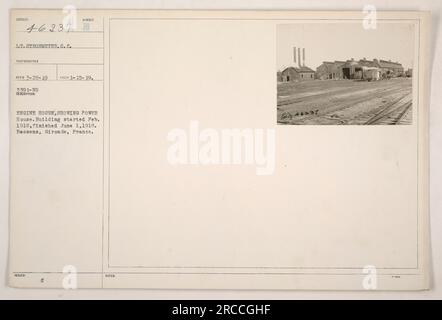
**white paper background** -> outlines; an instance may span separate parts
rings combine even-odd
[[[2,1],[0,5],[1,13],[0,20],[1,48],[0,58],[3,71],[0,76],[0,225],[0,299],[27,298],[63,298],[67,299],[110,298],[155,299],[234,299],[238,298],[261,299],[354,298],[442,298],[442,218],[440,213],[442,208],[441,198],[436,196],[441,192],[441,173],[442,153],[438,147],[442,138],[442,112],[438,107],[442,102],[441,92],[434,89],[440,85],[442,65],[435,57],[442,56],[441,47],[442,42],[439,21],[442,5],[439,0],[414,0],[395,2],[383,0],[366,2],[353,0],[327,1],[326,5],[321,1],[314,0],[296,1],[219,1],[98,1]],[[432,72],[431,113],[430,117],[431,204],[432,276],[432,290],[428,292],[403,293],[358,292],[326,292],[266,291],[211,291],[137,290],[86,290],[68,291],[62,290],[14,289],[6,287],[7,250],[8,246],[8,131],[8,97],[9,87],[8,83],[9,41],[9,8],[51,8],[62,7],[68,4],[74,4],[78,9],[97,8],[194,9],[254,9],[353,10],[361,10],[365,4],[376,5],[378,10],[432,10]]]

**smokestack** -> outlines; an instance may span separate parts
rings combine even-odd
[[[305,48],[303,48],[303,65],[305,68]]]
[[[301,67],[301,50],[302,49],[298,48],[298,66]]]
[[[293,47],[293,51],[294,61],[295,65],[297,61],[296,55],[297,57],[296,47]]]

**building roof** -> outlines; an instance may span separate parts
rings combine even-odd
[[[359,65],[372,67],[391,68],[401,68],[402,64],[398,62],[389,61],[385,60],[376,60],[378,59],[369,60],[365,58],[364,58],[357,61],[353,59],[352,59],[345,61],[333,61],[335,62],[327,61],[323,61],[324,66],[325,65],[341,65],[345,64],[350,65]]]
[[[395,68],[402,67],[402,64],[401,64],[397,62],[388,61],[384,60],[379,60],[379,65],[380,63],[381,67],[388,67],[386,68],[390,67]]]
[[[292,67],[288,67],[284,69],[283,68],[282,73],[283,73],[290,69],[296,71],[296,68]]]
[[[315,73],[315,71],[308,67],[304,66],[303,66],[299,68],[297,67],[288,67],[286,68],[281,72],[285,72],[289,69],[291,69],[298,73]]]
[[[375,58],[375,60],[368,60],[364,58],[360,60],[359,59],[359,64],[360,64],[364,66],[368,66],[373,67],[373,66],[380,67],[379,60],[378,62]]]
[[[314,73],[315,71],[308,67],[304,66],[303,66],[299,68],[296,68],[298,72],[309,73]]]
[[[328,64],[332,65],[337,64],[343,64],[346,62],[344,61],[339,61],[337,60],[333,62],[331,61],[323,61],[323,64]]]
[[[359,63],[353,60],[349,60],[345,62],[344,65],[347,66],[357,66]]]

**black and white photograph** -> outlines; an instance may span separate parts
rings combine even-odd
[[[396,23],[378,22],[374,28],[364,28],[363,22],[340,22],[338,23],[303,23],[283,24],[277,25],[277,123],[282,125],[412,125],[413,106],[412,101],[412,88],[415,36],[415,26],[411,23]]]

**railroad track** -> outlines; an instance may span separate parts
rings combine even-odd
[[[302,116],[297,119],[293,121],[295,119],[283,120],[284,119],[278,120],[278,123],[283,124],[301,124],[308,120],[317,118],[318,116],[323,117],[327,117],[335,112],[344,110],[353,107],[358,104],[366,101],[368,97],[364,96],[357,99],[355,99],[342,105],[338,105],[327,110],[324,110],[318,114],[313,115],[309,116]],[[376,98],[381,98],[387,93],[395,93],[402,90],[401,88],[392,88],[387,90],[383,89],[377,90],[371,95],[371,99]],[[408,93],[396,99],[384,106],[375,110],[376,115],[386,109],[397,103],[406,97]],[[347,124],[348,120],[340,120],[343,122],[340,124]],[[373,115],[372,111],[369,115]]]
[[[409,121],[405,121],[407,117],[411,111],[412,104],[411,100],[401,104],[393,104],[388,106],[379,112],[374,115],[363,124],[372,125],[383,125],[387,124],[389,125],[400,124]]]
[[[327,97],[342,93],[349,92],[349,88],[340,88],[340,89],[329,91],[313,94],[309,95],[309,94],[299,96],[299,97],[284,99],[278,101],[277,104],[278,107],[284,106],[301,102],[305,102],[306,100],[322,98],[323,97]],[[390,88],[379,88],[375,87],[372,89],[374,94],[378,93],[383,91],[388,92],[392,90],[403,89],[400,87],[395,87],[397,86]],[[364,91],[364,88],[353,88],[355,89],[354,93],[360,91]]]
[[[396,120],[395,124],[411,124],[412,122],[412,103],[411,101],[405,110],[400,114]]]
[[[297,103],[302,102],[309,99],[315,99],[323,97],[327,97],[331,95],[339,94],[341,93],[348,92],[348,88],[342,88],[342,89],[313,94],[306,94],[303,96],[298,97],[294,98],[286,99],[278,101],[277,104],[278,107]]]

